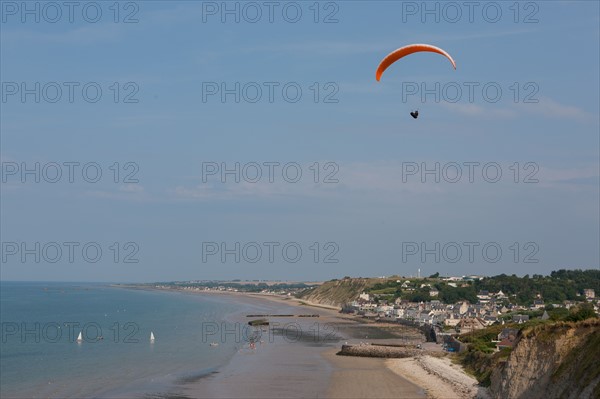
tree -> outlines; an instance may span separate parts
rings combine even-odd
[[[592,304],[588,303],[583,303],[571,310],[569,316],[565,318],[568,321],[578,321],[585,320],[589,318],[595,318],[597,317]]]
[[[554,309],[549,311],[549,315],[551,320],[554,321],[562,320],[566,319],[569,315],[569,310],[565,308],[556,308]]]

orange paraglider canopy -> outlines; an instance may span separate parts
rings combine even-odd
[[[456,68],[456,63],[448,53],[440,48],[431,45],[425,44],[413,44],[398,49],[394,51],[389,54],[382,60],[377,69],[376,74],[376,80],[379,81],[383,73],[388,67],[401,58],[408,55],[412,54],[416,52],[432,52],[437,53],[443,55],[449,59],[455,70]]]

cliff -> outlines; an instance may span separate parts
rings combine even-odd
[[[526,399],[553,399],[563,398],[567,399],[600,398],[600,319],[589,319],[581,322],[560,322],[535,326],[524,330],[520,333],[515,346],[506,360],[497,364],[492,370],[490,392],[494,398]]]
[[[367,288],[372,286],[379,280],[364,278],[344,278],[346,279],[328,281],[313,289],[302,292],[297,297],[313,303],[337,307],[340,308],[345,304],[357,299],[361,293]]]

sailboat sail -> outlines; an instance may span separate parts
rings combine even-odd
[[[155,338],[153,332],[151,332],[150,337],[150,341],[153,342],[155,341]]]
[[[81,342],[83,341],[82,332],[80,332],[77,339],[77,342]]]

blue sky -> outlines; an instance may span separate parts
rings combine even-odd
[[[599,268],[599,254],[599,6],[597,2],[477,2],[471,20],[462,2],[436,3],[439,15],[423,13],[422,2],[360,1],[318,3],[319,16],[313,2],[276,2],[271,24],[264,2],[256,2],[263,14],[255,24],[249,3],[227,2],[229,8],[240,7],[239,22],[222,12],[222,2],[164,1],[121,2],[117,24],[111,2],[96,2],[103,14],[96,24],[77,7],[70,22],[65,8],[55,24],[49,3],[39,3],[40,23],[19,9],[21,2],[2,2],[1,38],[1,158],[2,162],[1,225],[3,255],[0,276],[1,280],[142,281],[233,278],[299,280],[362,276],[431,274],[437,271],[444,275],[548,273],[559,268]],[[392,50],[410,43],[429,43],[446,49],[458,63],[456,71],[438,54],[415,54],[390,66],[379,83],[373,78],[379,61]],[[236,164],[262,166],[263,177],[257,182],[202,176],[208,162],[231,168]],[[251,263],[253,245],[237,264],[233,255],[203,255],[203,243],[224,243],[229,249],[255,242],[264,250],[258,262]],[[464,175],[455,183],[429,175],[403,175],[411,166],[434,168],[436,163],[450,175],[458,163]],[[95,163],[103,177],[94,184],[83,179],[78,168],[71,184],[66,175],[68,162]],[[303,176],[296,184],[285,181],[278,166],[272,183],[266,176],[268,162],[299,165]],[[207,87],[234,87],[240,83],[240,101],[207,94]],[[295,264],[285,259],[280,249],[288,242],[300,247],[303,254]],[[87,102],[80,89],[91,82],[103,92],[98,102]],[[84,259],[80,249],[88,242],[103,251],[96,263]],[[502,170],[502,179],[491,184],[480,174],[484,164]],[[432,94],[404,96],[407,85],[434,90],[438,83],[439,103]],[[436,255],[407,254],[411,242],[439,249]],[[21,98],[21,83],[32,89],[40,82],[40,102],[31,94]],[[40,163],[40,183],[31,175],[22,176],[21,167],[33,168]],[[50,183],[53,163],[62,165],[62,178]],[[480,162],[470,183],[465,163]],[[64,242],[78,242],[70,263]],[[501,256],[482,254],[482,247],[501,248]],[[267,242],[277,242],[272,263],[268,260]],[[137,263],[123,263],[123,257],[135,250]],[[70,103],[65,82],[74,82],[74,98]],[[255,104],[244,99],[253,97],[257,86],[263,95]],[[52,264],[54,246],[56,242],[64,251]],[[472,263],[467,252],[469,242],[476,242]],[[299,86],[303,93],[297,102],[289,101]],[[503,91],[496,102],[489,100],[498,86]],[[453,242],[465,251],[456,260]],[[35,253],[21,257],[21,244]],[[52,104],[56,84],[63,94]],[[272,103],[268,101],[268,83],[274,87]],[[413,109],[420,109],[419,120],[408,116]],[[338,183],[323,182],[329,171]],[[127,14],[139,22],[122,23]],[[472,102],[468,97],[468,84],[474,87]],[[315,161],[321,173],[314,182]],[[132,171],[137,183],[124,179]],[[453,21],[457,4],[462,16]],[[327,254],[338,263],[324,263]],[[127,94],[138,102],[123,102]],[[114,168],[121,170],[115,184]],[[524,183],[527,175],[537,183]]]

